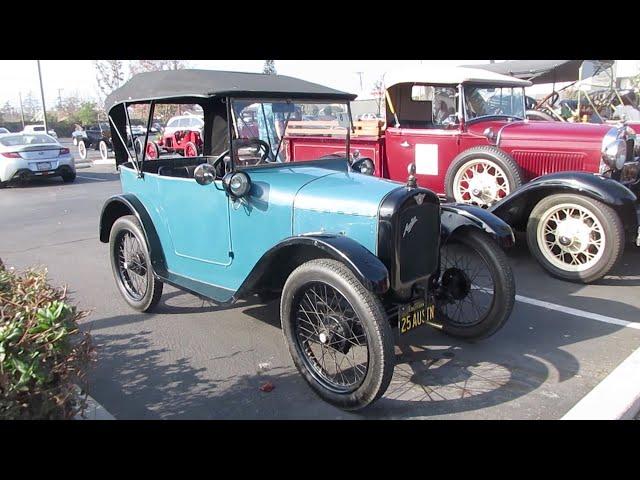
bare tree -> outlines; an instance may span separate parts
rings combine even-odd
[[[119,60],[95,60],[94,64],[96,71],[96,77],[97,83],[101,96],[101,102],[103,102],[105,97],[122,84],[125,80],[124,67],[123,61]]]
[[[186,62],[179,60],[138,60],[134,61],[131,61],[129,67],[131,75],[133,75],[144,72],[166,70],[179,70],[188,68],[188,64]]]
[[[137,60],[130,62],[129,67],[131,75],[152,71],[173,70],[181,70],[189,67],[188,63],[180,60]],[[155,117],[166,121],[171,117],[182,113],[182,108],[189,108],[192,106],[172,104],[158,104],[155,108]],[[148,112],[146,105],[139,105],[137,106],[132,106],[132,118],[139,119],[146,119]]]
[[[273,75],[277,74],[277,73],[274,60],[265,60],[263,71],[264,74],[273,74]]]

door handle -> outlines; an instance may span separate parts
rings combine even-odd
[[[406,148],[410,147],[410,143],[409,142],[405,140],[406,141],[403,141],[400,145],[401,147]]]

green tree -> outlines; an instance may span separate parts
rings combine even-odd
[[[268,74],[273,75],[277,74],[277,73],[274,60],[265,60],[263,71],[264,74]]]
[[[87,125],[89,124],[96,123],[98,119],[98,112],[97,107],[95,102],[85,101],[81,105],[76,115],[77,121],[83,125]]]

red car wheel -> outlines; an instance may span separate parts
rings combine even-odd
[[[152,160],[156,160],[159,156],[159,149],[156,143],[154,142],[150,142],[147,144],[146,153],[146,158]]]
[[[192,142],[188,142],[185,147],[184,152],[184,156],[187,157],[195,157],[198,155],[198,151],[196,145]]]

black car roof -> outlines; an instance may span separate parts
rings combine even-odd
[[[138,74],[108,96],[105,102],[108,112],[114,106],[123,102],[132,103],[153,100],[178,100],[182,98],[243,97],[308,99],[352,101],[357,96],[310,82],[287,76],[237,72],[188,69],[147,72]]]

